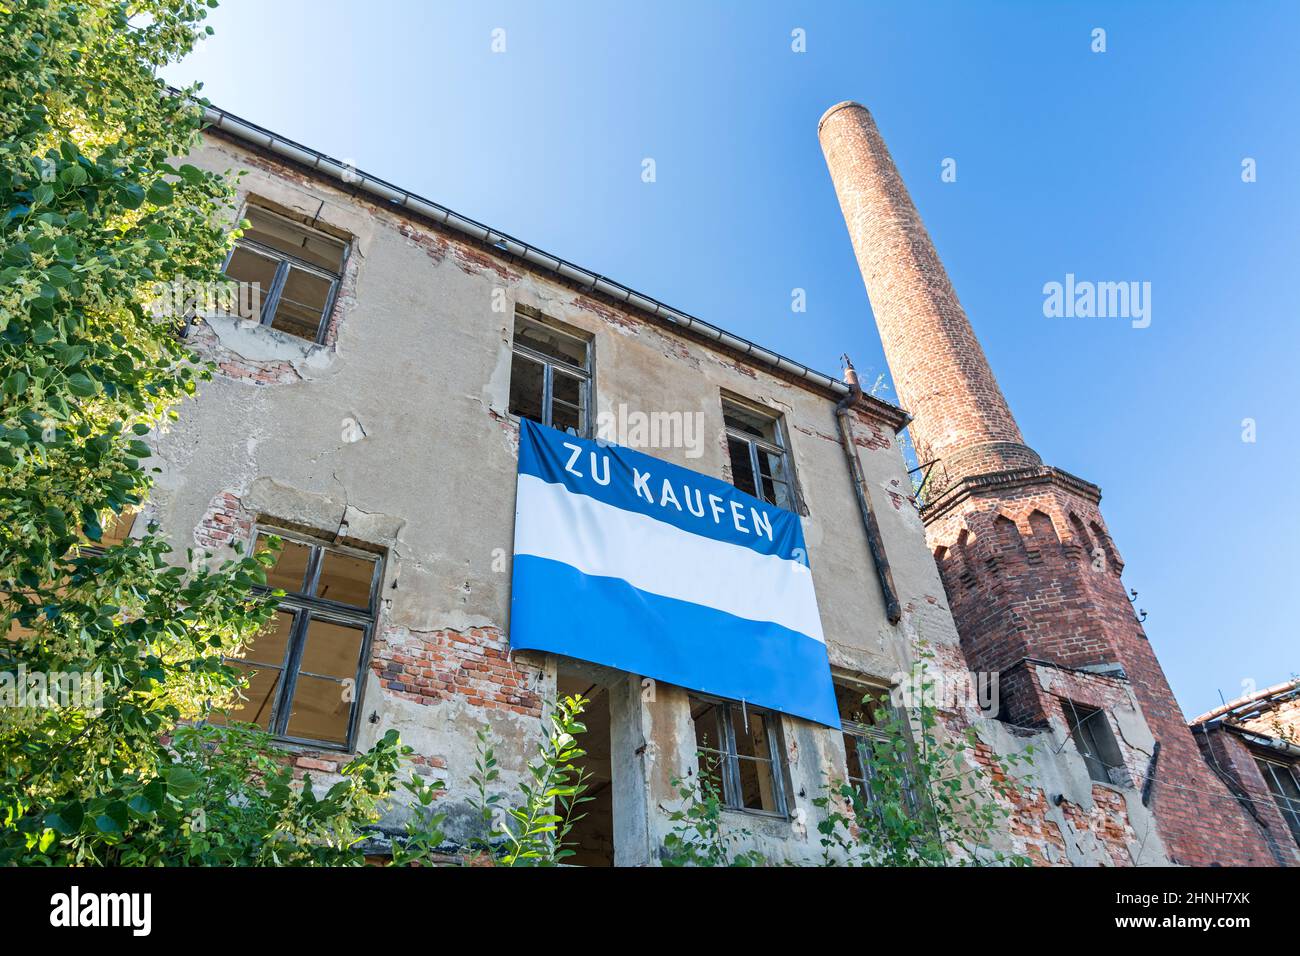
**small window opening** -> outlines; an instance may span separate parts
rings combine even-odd
[[[835,688],[845,751],[848,782],[859,790],[868,804],[878,804],[878,796],[872,784],[877,772],[879,755],[887,755],[888,759],[907,762],[907,750],[900,752],[894,745],[893,729],[887,726],[890,716],[897,713],[889,703],[884,688],[865,688],[837,682]],[[919,805],[915,781],[908,764],[903,773],[903,799],[909,812],[915,813]],[[882,815],[882,809],[877,805],[873,807],[877,815]]]
[[[1091,778],[1095,781],[1124,786],[1130,782],[1123,764],[1123,758],[1103,710],[1064,699],[1061,704],[1069,725],[1070,735],[1086,764]]]
[[[341,240],[254,205],[249,205],[244,214],[251,225],[236,242],[224,269],[225,274],[235,281],[256,284],[261,309],[255,318],[262,324],[313,342],[323,342],[342,272],[348,244]]]
[[[783,509],[797,510],[792,475],[779,418],[724,399],[723,410],[733,484],[738,489]]]
[[[514,334],[509,410],[511,414],[581,437],[590,437],[590,341],[522,315],[516,315]]]

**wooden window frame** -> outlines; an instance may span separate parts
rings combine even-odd
[[[314,339],[281,330],[283,334],[319,345],[324,344],[351,249],[351,242],[309,226],[255,203],[249,203],[259,214],[273,216],[306,233],[317,235],[342,244],[339,272],[336,273],[250,238],[244,237],[237,239],[225,258],[221,270],[224,275],[237,250],[243,248],[253,253],[276,261],[275,274],[262,302],[258,321],[259,325],[271,328],[291,267],[313,274],[330,282],[330,287]]]
[[[580,421],[582,426],[578,437],[589,438],[593,436],[592,408],[594,403],[593,386],[594,381],[593,362],[593,348],[591,338],[518,310],[515,314],[515,324],[512,328],[512,380],[514,372],[514,357],[518,356],[541,364],[543,370],[542,425],[555,428],[553,411],[554,395],[554,375],[556,370],[580,381]],[[581,367],[534,349],[519,342],[515,334],[515,329],[521,321],[545,327],[549,330],[569,338],[582,345],[584,350],[584,362]],[[517,420],[523,416],[511,413]]]
[[[255,553],[257,539],[264,535],[278,537],[310,548],[305,577],[306,592],[287,592],[279,601],[278,610],[293,613],[293,621],[280,668],[281,677],[272,700],[267,729],[275,741],[313,748],[352,752],[355,748],[357,728],[374,635],[378,622],[378,605],[383,576],[384,557],[377,553],[331,543],[269,525],[260,525],[255,528],[252,544]],[[291,736],[286,730],[292,713],[291,705],[299,677],[303,674],[301,663],[309,625],[313,619],[359,629],[363,631],[358,657],[345,739],[344,743]],[[330,552],[363,558],[374,563],[367,607],[362,608],[314,596],[326,554]],[[255,585],[254,591],[267,595],[275,588]],[[308,676],[335,678],[306,672]],[[231,663],[244,663],[239,659],[231,659]]]
[[[751,473],[754,479],[755,497],[777,508],[783,507],[777,502],[766,499],[762,485],[762,475],[759,456],[761,451],[777,456],[786,477],[782,479],[772,477],[772,482],[786,486],[789,497],[789,510],[799,514],[808,514],[796,479],[783,416],[779,413],[753,403],[736,399],[724,394],[721,399],[724,423],[724,432],[729,444],[731,440],[745,443],[749,454]],[[728,425],[726,421],[728,413],[731,408],[765,419],[772,424],[774,441],[768,441]],[[735,471],[732,467],[732,485],[738,487],[735,483]],[[728,465],[731,460],[728,446]]]
[[[789,818],[787,789],[788,771],[785,763],[780,714],[768,708],[749,706],[743,703],[700,693],[690,692],[688,696],[688,708],[691,700],[714,705],[719,745],[726,747],[725,751],[719,747],[702,747],[697,744],[697,749],[716,756],[719,760],[723,789],[723,805],[726,810],[780,819]],[[738,754],[732,710],[738,707],[762,716],[768,723],[769,760],[772,768],[773,800],[778,809],[768,810],[744,807],[743,803],[739,761],[743,759],[757,759]]]

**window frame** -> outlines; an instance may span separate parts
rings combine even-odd
[[[783,414],[753,403],[736,399],[723,393],[721,400],[723,415],[724,433],[729,445],[732,440],[744,442],[747,446],[755,488],[755,497],[777,508],[782,507],[778,502],[767,500],[763,493],[761,468],[759,454],[765,452],[778,456],[786,477],[782,479],[772,477],[772,482],[786,486],[790,500],[790,510],[798,514],[807,513],[795,476]],[[737,429],[726,423],[730,408],[766,419],[772,423],[774,443]],[[731,463],[730,447],[728,447],[728,465],[731,472],[731,484],[737,488],[735,470]]]
[[[593,342],[590,338],[522,311],[516,310],[511,333],[512,385],[514,374],[514,355],[541,364],[543,374],[542,425],[553,428],[554,377],[555,369],[579,380],[580,398],[579,416],[582,426],[578,437],[593,438],[593,424],[591,410],[594,404]],[[583,345],[584,367],[580,367],[532,348],[519,342],[516,334],[521,321],[541,326],[554,333],[565,336]],[[525,417],[511,412],[513,418],[521,420]]]
[[[789,819],[789,801],[787,791],[788,769],[785,763],[780,714],[768,708],[752,707],[741,701],[734,701],[702,693],[688,692],[688,715],[692,700],[710,704],[714,707],[719,741],[728,748],[725,752],[715,747],[702,747],[697,743],[696,749],[719,757],[720,770],[723,786],[723,809],[777,819]],[[771,810],[744,807],[743,802],[739,760],[758,759],[739,755],[737,750],[732,706],[742,706],[747,712],[761,714],[769,724],[768,742],[773,781],[773,799],[777,809]],[[702,775],[703,769],[699,763],[697,754],[697,768]]]
[[[1300,777],[1294,764],[1284,764],[1256,754],[1255,759],[1268,790],[1293,838],[1300,846],[1300,798],[1292,797],[1286,794],[1279,778],[1283,773],[1289,777],[1295,790],[1300,794]]]
[[[378,624],[378,607],[384,572],[384,555],[373,552],[325,542],[307,535],[267,525],[257,525],[254,530],[249,553],[256,553],[257,540],[264,535],[278,537],[310,548],[303,584],[308,593],[287,591],[277,604],[277,610],[291,613],[293,617],[290,634],[286,640],[285,656],[279,665],[281,677],[271,703],[266,731],[278,742],[313,748],[352,752],[355,745],[366,675],[369,667],[373,636]],[[362,632],[344,743],[292,736],[286,732],[292,713],[291,704],[302,672],[301,664],[309,626],[313,620],[355,628]],[[363,608],[311,595],[318,586],[325,555],[330,552],[363,558],[374,563],[367,607]],[[268,594],[276,588],[254,584],[255,593]],[[228,663],[247,664],[247,659],[229,658]],[[307,676],[339,680],[328,675],[317,675],[307,672]]]
[[[237,250],[241,248],[276,261],[275,274],[262,302],[258,322],[260,326],[271,328],[291,267],[310,273],[331,282],[315,336],[311,339],[278,329],[274,330],[292,337],[319,345],[324,344],[342,280],[349,259],[352,242],[299,222],[256,203],[247,203],[241,215],[242,220],[250,207],[256,209],[260,215],[274,216],[295,228],[343,244],[338,274],[250,238],[241,236],[234,243],[224,259],[221,271],[224,276]]]
[[[890,736],[876,725],[856,721],[840,716],[841,738],[846,744],[846,777],[849,783],[859,788],[865,802],[883,823],[883,811],[879,806],[870,787],[872,776],[870,759],[874,754],[873,747],[876,742],[892,743]],[[913,761],[913,740],[907,734],[905,756],[908,763],[904,790],[909,811],[915,815],[921,811],[921,803],[916,784]],[[860,692],[863,697],[890,694],[890,688],[876,685],[859,684],[836,678],[835,685],[856,694]],[[852,738],[858,761],[863,773],[862,778],[855,778],[850,774],[847,762],[847,742],[846,738]],[[874,699],[874,707],[887,710],[906,727],[906,722],[900,709],[892,705],[885,705]]]

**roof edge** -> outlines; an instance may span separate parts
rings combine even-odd
[[[733,352],[755,365],[768,367],[787,377],[839,396],[849,395],[850,389],[844,382],[718,327],[631,288],[525,242],[428,199],[205,102],[199,102],[204,110],[205,130],[212,129],[261,150],[280,156],[403,210],[428,219],[480,241],[499,254],[514,257],[558,275],[590,291],[600,293],[637,310],[681,328]],[[858,405],[900,430],[911,420],[908,412],[884,400],[863,396],[870,399]]]

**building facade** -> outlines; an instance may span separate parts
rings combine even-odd
[[[704,747],[721,768],[727,826],[775,861],[819,862],[816,800],[828,780],[852,778],[864,693],[888,691],[925,647],[954,686],[974,671],[998,671],[1002,690],[996,717],[958,700],[943,710],[951,728],[976,727],[983,756],[1024,753],[1022,793],[995,847],[1048,865],[1280,862],[1217,778],[1179,766],[1184,756],[1205,767],[1178,710],[1119,585],[1119,560],[1103,530],[1093,486],[1042,465],[1024,443],[870,120],[859,108],[829,112],[821,131],[893,369],[922,455],[944,461],[943,479],[921,505],[898,441],[907,413],[593,273],[230,115],[211,110],[212,127],[190,161],[212,170],[241,169],[239,215],[250,222],[225,271],[261,293],[250,311],[200,317],[186,335],[218,373],[154,447],[159,477],[146,511],[178,544],[222,555],[274,533],[286,542],[270,583],[287,591],[275,627],[248,649],[249,697],[236,716],[268,728],[297,767],[323,780],[393,727],[416,750],[416,771],[445,779],[450,854],[480,832],[468,800],[481,727],[495,739],[503,792],[511,794],[538,746],[544,702],[566,693],[586,694],[591,795],[576,863],[655,865],[679,798],[674,781],[695,779]],[[520,418],[613,440],[730,483],[800,515],[845,726],[837,730],[568,658],[510,650],[510,565]],[[1226,796],[1207,805],[1236,841],[1201,849],[1166,817],[1197,810],[1171,783],[1182,779]],[[1087,571],[1099,546],[1110,561],[1100,575]],[[1061,607],[1041,611],[1045,591],[1061,592]]]

